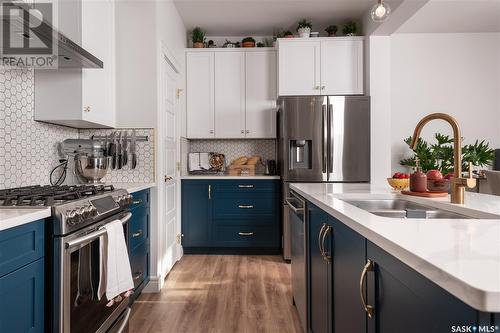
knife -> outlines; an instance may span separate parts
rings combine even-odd
[[[103,155],[106,157],[108,154],[108,136],[106,133],[103,147]]]
[[[131,143],[130,144],[131,163],[131,169],[135,169],[137,164],[136,147],[136,133],[134,128],[132,131]]]
[[[125,131],[124,134],[122,146],[122,162],[123,166],[126,166],[128,162],[128,131]]]
[[[110,142],[108,150],[108,157],[112,158],[111,159],[111,168],[114,169],[116,168],[116,149],[115,138],[116,132],[112,132],[110,136]]]
[[[117,167],[118,169],[122,169],[123,162],[122,147],[122,132],[120,131],[118,136],[117,147]]]

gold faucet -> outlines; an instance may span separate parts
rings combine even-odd
[[[472,178],[472,163],[469,163],[469,178],[462,178],[462,140],[460,128],[457,120],[448,114],[440,113],[432,113],[420,120],[415,129],[410,146],[413,150],[415,150],[423,127],[429,122],[433,120],[443,120],[449,123],[453,129],[454,143],[454,176],[451,182],[451,203],[464,204],[465,187],[472,188],[476,186],[476,180]]]

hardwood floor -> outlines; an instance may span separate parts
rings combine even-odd
[[[301,332],[298,315],[295,308],[292,304],[290,266],[277,256],[186,255],[176,265],[167,278],[161,293],[155,294],[142,294],[133,306],[130,322],[130,333],[161,332],[189,333],[204,332],[230,333],[237,332]]]

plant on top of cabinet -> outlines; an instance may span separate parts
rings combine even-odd
[[[286,38],[294,38],[294,36],[292,32],[290,31],[286,31],[283,33],[283,37]]]
[[[338,29],[339,28],[335,25],[332,25],[328,26],[325,30],[328,34],[329,37],[335,37],[337,33]]]
[[[242,47],[246,48],[251,47],[255,47],[255,45],[256,43],[254,38],[252,37],[245,37],[247,38],[243,38],[241,42],[242,46]]]
[[[260,48],[263,47],[265,47],[265,44],[261,42],[258,42],[256,46]]]
[[[300,37],[310,37],[310,33],[312,28],[312,24],[311,22],[306,20],[307,19],[303,19],[298,22],[297,32],[298,32]]]
[[[195,27],[192,32],[192,36],[193,46],[195,48],[204,48],[205,36],[205,31],[204,31],[199,27]]]
[[[357,26],[356,22],[352,21],[350,21],[343,25],[343,34],[347,36],[353,36],[357,34]]]

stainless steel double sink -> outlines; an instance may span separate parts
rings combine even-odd
[[[409,218],[432,219],[471,219],[472,217],[441,209],[416,203],[414,202],[402,199],[370,199],[368,200],[342,200],[345,202],[378,216],[403,219]]]

